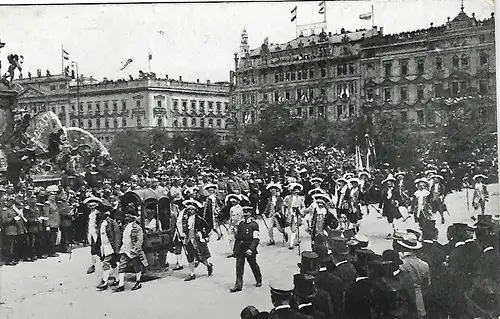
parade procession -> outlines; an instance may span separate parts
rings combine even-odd
[[[208,32],[204,40],[190,35],[190,25],[173,19],[186,16],[186,4],[104,5],[75,7],[7,8],[11,14],[37,19],[53,17],[54,26],[82,33],[81,43],[93,41],[104,50],[122,50],[129,58],[113,69],[76,51],[75,37],[67,37],[68,45],[59,46],[61,74],[27,72],[37,58],[24,52],[29,48],[10,31],[17,20],[0,21],[0,32],[6,32],[9,44],[0,42],[0,57],[8,66],[0,71],[0,318],[145,318],[400,319],[500,319],[500,235],[494,34],[494,16],[491,5],[447,0],[442,5],[456,14],[428,28],[426,9],[430,0],[411,0],[423,8],[415,11],[420,24],[392,23],[378,2],[253,3],[206,3],[193,5],[190,12]],[[201,63],[198,52],[214,50],[211,38],[217,34],[217,53],[228,51],[222,38],[228,28],[205,19],[225,14],[230,6],[234,16],[226,18],[232,29],[249,22],[231,43],[240,42],[233,61]],[[151,17],[144,25],[155,33],[124,26],[136,46],[149,46],[146,63],[120,45],[131,39],[108,37],[116,27],[108,22],[120,12]],[[275,28],[269,21],[291,22],[296,33],[285,43],[272,43],[268,38],[251,50],[248,31],[267,35],[254,20],[263,17],[262,28]],[[151,70],[188,71],[189,67],[221,77],[229,75],[229,81],[200,83],[160,76]],[[403,10],[410,21],[408,4],[384,3],[394,11]],[[82,75],[87,70],[107,76],[101,81]],[[177,66],[160,58],[169,54],[185,64]],[[335,11],[352,15],[347,19],[334,21]],[[104,39],[86,35],[101,30]],[[183,52],[178,46],[181,42],[192,49]],[[173,32],[178,22],[183,32]],[[93,23],[82,20],[87,13]]]

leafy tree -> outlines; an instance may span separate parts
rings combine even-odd
[[[109,149],[110,154],[117,166],[121,168],[123,173],[129,174],[138,172],[141,166],[142,160],[145,155],[149,153],[150,149],[150,143],[147,135],[142,132],[139,132],[131,130],[127,130],[117,134],[114,139]]]

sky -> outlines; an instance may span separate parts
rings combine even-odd
[[[3,75],[7,68],[7,55],[13,53],[24,56],[23,73],[26,77],[28,70],[34,75],[39,67],[44,75],[47,68],[54,74],[61,74],[61,44],[69,54],[70,61],[78,61],[79,73],[101,80],[105,77],[109,79],[128,78],[129,73],[136,77],[139,70],[148,71],[148,52],[152,52],[151,70],[159,77],[181,78],[188,81],[229,81],[229,71],[234,69],[234,52],[238,51],[243,27],[247,30],[251,49],[260,46],[267,36],[270,43],[283,43],[295,38],[295,23],[290,22],[290,11],[297,5],[297,24],[304,24],[323,21],[318,11],[318,1],[308,2],[287,2],[221,3],[181,3],[139,4],[7,6],[0,6],[0,41],[7,44],[0,52]],[[444,24],[448,17],[454,18],[460,11],[460,0],[375,0],[371,2],[365,1],[327,1],[327,15],[328,31],[335,33],[342,28],[352,30],[371,27],[371,21],[360,20],[359,15],[370,11],[373,2],[375,25],[383,27],[385,34],[430,27],[431,21],[436,26]],[[478,19],[488,18],[495,11],[492,0],[464,0],[465,12],[470,15],[474,12]],[[124,71],[119,71],[122,62],[130,58],[134,60]]]

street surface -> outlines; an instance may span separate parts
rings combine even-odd
[[[260,221],[261,238],[258,259],[264,278],[262,287],[256,289],[254,279],[249,267],[245,265],[244,288],[240,293],[230,294],[229,289],[234,285],[235,275],[234,270],[235,260],[225,258],[230,249],[227,239],[216,241],[214,236],[210,244],[214,269],[214,277],[207,277],[205,265],[201,265],[196,269],[197,279],[191,282],[182,281],[187,274],[187,269],[177,272],[168,272],[165,278],[143,283],[141,290],[130,291],[133,282],[126,282],[126,292],[114,294],[110,290],[98,292],[95,288],[99,280],[96,274],[90,275],[85,274],[90,262],[90,251],[89,247],[74,249],[70,261],[69,254],[62,254],[58,257],[29,263],[22,263],[13,267],[0,267],[0,301],[5,302],[0,307],[0,318],[12,319],[17,318],[70,318],[75,319],[126,318],[177,318],[188,319],[209,318],[239,318],[241,310],[248,305],[254,305],[260,310],[270,310],[272,306],[270,300],[269,281],[276,278],[293,278],[293,274],[298,271],[297,264],[300,260],[297,248],[292,252],[281,245],[281,235],[275,230],[276,246],[267,247],[268,237],[264,224]],[[364,217],[360,233],[368,236],[370,240],[369,248],[379,253],[391,247],[391,242],[385,238],[392,230],[386,220],[377,218],[378,214],[372,209],[370,214]],[[469,222],[474,212],[472,208],[468,212],[465,192],[448,195],[447,204],[452,217],[448,216],[445,225],[439,225],[440,241],[446,242],[446,227],[454,222]],[[498,215],[498,185],[489,185],[490,201],[487,205],[487,212]],[[310,242],[301,228],[302,250],[310,250]],[[414,227],[414,221],[410,218],[403,227]],[[169,255],[169,263],[174,263],[174,256]],[[469,190],[469,198],[472,199],[472,191]]]

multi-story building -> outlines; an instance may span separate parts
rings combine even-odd
[[[159,128],[171,133],[179,132],[183,133],[192,132],[206,128],[213,129],[224,141],[229,133],[232,123],[229,102],[229,83],[213,83],[188,82],[170,79],[147,79],[108,81],[95,84],[81,84],[77,86],[74,80],[68,77],[60,76],[51,76],[22,79],[16,81],[22,88],[17,104],[34,113],[43,109],[52,111],[57,114],[63,125],[82,128],[90,132],[105,144],[110,143],[116,133],[125,129],[131,129],[142,130],[154,128]]]
[[[241,37],[240,53],[234,53],[235,71],[230,75],[233,86],[231,97],[237,111],[237,118],[240,124],[257,122],[262,110],[271,105],[280,105],[289,109],[292,115],[307,118],[325,117],[331,120],[339,119],[357,115],[359,110],[359,100],[361,84],[360,61],[360,55],[361,45],[365,39],[382,34],[382,30],[375,28],[371,30],[359,30],[355,32],[347,32],[342,29],[341,34],[334,34],[323,31],[318,34],[302,35],[286,43],[280,44],[269,44],[267,38],[261,46],[253,50],[249,49],[247,32],[244,30]]]
[[[481,21],[476,20],[475,15],[468,16],[462,7],[458,15],[452,20],[448,19],[445,25],[436,27],[432,24],[428,29],[366,39],[362,44],[361,57],[361,70],[363,81],[362,102],[367,113],[373,110],[375,120],[381,111],[398,115],[402,121],[412,123],[425,128],[431,128],[440,123],[446,115],[442,107],[447,98],[451,103],[455,97],[477,96],[470,105],[478,108],[480,116],[495,122],[495,95],[496,90],[495,75],[495,29],[494,17]]]
[[[481,21],[467,15],[462,8],[458,15],[441,26],[420,30],[385,36],[382,28],[337,34],[333,35],[325,32],[299,37],[285,44],[269,44],[267,38],[260,48],[249,50],[247,32],[242,32],[240,52],[234,55],[235,71],[231,73],[231,100],[235,107],[239,124],[254,123],[258,121],[260,112],[270,105],[281,105],[289,109],[292,114],[306,118],[325,117],[330,121],[372,112],[376,119],[379,112],[398,113],[402,121],[409,122],[428,128],[440,122],[445,115],[441,112],[444,98],[453,98],[469,94],[481,97],[473,104],[478,105],[480,113],[485,119],[495,120],[495,42],[494,17]]]

